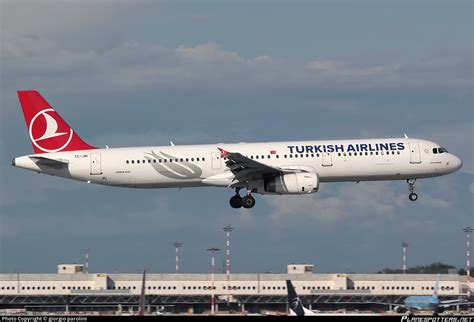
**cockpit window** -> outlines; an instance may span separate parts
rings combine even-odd
[[[448,153],[448,151],[444,148],[433,148],[433,153],[435,154]]]

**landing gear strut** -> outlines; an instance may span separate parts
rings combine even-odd
[[[409,197],[410,200],[412,201],[416,201],[418,199],[418,195],[414,192],[414,184],[416,180],[417,179],[409,179],[407,180],[408,186],[408,188],[410,192]]]
[[[243,197],[239,196],[239,192],[241,188],[235,188],[235,194],[232,198],[231,196],[229,203],[230,203],[231,207],[237,209],[243,207],[248,209],[254,207],[255,203],[255,199],[251,196],[250,190],[247,191],[247,195]]]

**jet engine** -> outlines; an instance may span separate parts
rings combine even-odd
[[[407,312],[407,311],[406,307],[402,306],[396,306],[395,305],[394,312],[399,313],[403,313]]]
[[[263,182],[263,186],[258,188],[253,192],[264,194],[305,194],[314,193],[318,191],[319,187],[319,178],[316,173],[306,172],[300,173],[293,173],[285,174],[264,178]]]

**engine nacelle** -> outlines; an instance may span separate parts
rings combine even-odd
[[[309,172],[302,173],[293,173],[281,175],[265,178],[263,182],[263,187],[259,187],[255,192],[265,194],[305,194],[314,193],[318,191],[319,187],[319,178],[317,174]]]
[[[403,313],[407,312],[407,311],[406,307],[402,306],[395,306],[394,308],[394,312],[399,313]]]

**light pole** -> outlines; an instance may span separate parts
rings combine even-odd
[[[175,249],[175,271],[178,275],[179,271],[179,248],[182,247],[182,243],[178,242],[176,242],[174,243]]]
[[[228,306],[230,303],[230,287],[231,289],[230,282],[230,241],[231,233],[234,228],[230,225],[226,225],[223,229],[226,233],[226,265],[227,285],[227,294],[228,292],[227,300]]]
[[[464,228],[463,230],[466,234],[466,261],[467,281],[467,297],[469,300],[471,295],[470,282],[470,265],[471,245],[471,234],[474,230],[474,229],[469,226],[469,227]]]
[[[207,251],[210,251],[212,255],[211,264],[211,315],[213,315],[215,310],[215,304],[214,285],[215,263],[215,253],[220,250],[219,249],[214,247],[212,248],[208,248]]]
[[[85,252],[84,273],[87,274],[89,273],[89,254],[90,250],[89,248],[85,248]]]
[[[406,253],[408,245],[409,244],[405,241],[403,241],[401,245],[403,249],[403,256],[402,258],[403,264],[402,266],[403,274],[406,274],[407,267],[406,262],[407,258],[406,257]]]

